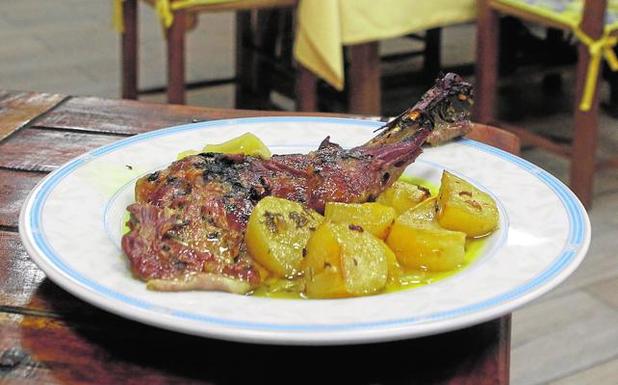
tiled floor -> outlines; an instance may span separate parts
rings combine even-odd
[[[549,383],[556,384],[618,384],[618,215],[618,171],[606,171],[597,176],[594,205],[590,212],[593,229],[592,245],[587,258],[579,269],[559,288],[514,313],[512,343],[512,383],[516,385]],[[111,1],[59,0],[0,1],[0,88],[32,90],[116,98],[119,94],[119,52],[118,37],[111,27]],[[199,80],[233,75],[233,64],[234,18],[230,13],[202,16],[199,25],[188,37],[188,80]],[[548,96],[541,94],[538,79],[521,76],[515,89],[505,89],[504,98],[515,95],[517,100],[525,100],[527,105],[544,107],[517,110],[522,124],[568,136],[570,124],[568,94],[546,105]],[[142,7],[140,82],[142,87],[160,86],[165,82],[164,54],[161,31],[152,11]],[[473,27],[467,26],[445,30],[443,58],[448,63],[470,61],[473,57]],[[189,92],[189,103],[217,107],[233,107],[234,95],[232,85]],[[618,121],[603,114],[599,153],[614,154],[618,151]],[[568,171],[566,162],[540,151],[528,150],[523,156],[565,180]],[[396,50],[402,42],[388,41],[385,50]],[[571,89],[567,72],[564,90]],[[163,100],[161,95],[144,98],[148,100]]]

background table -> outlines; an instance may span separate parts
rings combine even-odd
[[[297,96],[298,108],[304,111],[318,110],[315,98],[315,77],[322,79],[340,91],[344,89],[344,80],[349,83],[349,112],[360,113],[379,114],[381,110],[381,73],[380,68],[379,41],[437,28],[474,21],[476,14],[476,2],[472,0],[380,0],[333,0],[325,2],[306,0],[300,0],[297,9],[297,27],[295,32],[294,57],[300,68]],[[344,74],[344,47],[348,48],[348,79]],[[440,68],[431,68],[435,72],[430,76],[437,76]]]
[[[18,217],[20,208],[28,193],[46,174],[77,155],[128,136],[168,126],[204,120],[249,116],[278,115],[283,113],[214,109],[25,92],[0,91],[0,244],[0,383],[31,384],[66,384],[85,383],[108,384],[167,384],[292,383],[389,384],[393,383],[420,384],[508,384],[510,316],[465,329],[432,337],[378,344],[335,347],[288,347],[240,344],[190,336],[154,328],[121,318],[98,309],[65,292],[49,280],[28,257],[18,236]],[[479,139],[495,138],[495,129],[477,125],[472,137]],[[496,145],[513,150],[513,138],[501,136]]]

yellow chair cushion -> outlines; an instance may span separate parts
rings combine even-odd
[[[587,111],[591,109],[595,93],[599,75],[601,61],[604,57],[613,71],[618,71],[618,60],[614,48],[618,43],[618,37],[614,34],[618,29],[618,0],[609,0],[606,12],[604,34],[598,39],[593,39],[580,29],[583,13],[584,0],[492,0],[490,4],[502,11],[510,9],[518,11],[517,14],[521,15],[530,14],[534,15],[539,19],[571,29],[580,42],[588,47],[590,58],[584,90],[579,106],[582,111]]]
[[[173,22],[173,11],[184,9],[189,10],[193,8],[197,8],[201,11],[205,11],[212,8],[213,11],[218,10],[250,9],[255,8],[282,6],[290,6],[294,4],[296,0],[146,0],[153,4],[164,28],[169,28]],[[124,29],[122,15],[122,2],[125,0],[114,0],[114,6],[113,24],[118,32],[122,32]]]
[[[573,29],[580,25],[583,13],[582,14],[584,0],[491,0],[495,4],[500,4],[532,14],[547,20]],[[609,0],[606,15],[606,30],[614,30],[618,29],[618,0]]]

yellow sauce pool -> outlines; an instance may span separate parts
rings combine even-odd
[[[455,269],[449,271],[439,272],[434,272],[408,269],[402,274],[397,282],[389,282],[383,290],[377,294],[389,293],[424,286],[452,276],[458,273],[473,263],[483,252],[486,242],[486,238],[479,238],[475,239],[467,239],[465,247],[465,258],[464,263],[460,265]],[[304,299],[308,298],[302,292],[303,282],[301,278],[295,280],[281,279],[273,279],[266,280],[262,286],[250,294],[261,297],[284,299]],[[398,179],[405,182],[424,186],[430,190],[432,196],[437,196],[440,187],[423,179],[410,176],[402,176]]]
[[[397,282],[389,282],[386,286],[379,294],[389,293],[418,287],[430,284],[452,276],[463,270],[474,262],[483,251],[486,243],[486,239],[468,239],[466,243],[465,262],[457,268],[453,270],[442,272],[434,272],[415,270],[406,270]],[[282,299],[304,299],[308,298],[302,292],[302,287],[303,283],[302,278],[297,280],[277,279],[270,279],[264,282],[262,286],[250,294],[255,296]]]

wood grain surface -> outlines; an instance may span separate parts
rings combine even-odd
[[[0,207],[0,228],[3,227],[17,228],[18,222],[19,212],[26,197],[30,191],[45,174],[41,173],[23,172],[0,168],[0,196],[3,204]]]
[[[30,118],[34,123],[19,130],[0,143],[0,384],[229,384],[254,382],[285,383],[345,383],[358,384],[381,383],[438,384],[507,384],[508,379],[510,316],[462,330],[431,337],[387,343],[346,347],[282,347],[233,343],[190,336],[151,327],[122,318],[98,309],[68,293],[49,280],[27,255],[17,232],[19,211],[28,193],[40,179],[63,163],[87,151],[128,136],[158,128],[201,120],[267,115],[262,112],[211,109],[92,98],[69,98],[52,110]],[[494,143],[505,150],[514,151],[518,144],[510,135],[495,134],[495,128],[479,126],[471,137]],[[16,116],[23,113],[16,111],[0,116]],[[30,108],[17,104],[10,109]]]
[[[34,119],[40,116],[64,100],[65,96],[57,94],[50,94],[30,92],[0,91],[0,142],[14,132],[25,126]]]
[[[262,112],[246,110],[218,109],[166,104],[166,105],[125,100],[115,100],[92,97],[80,97],[69,100],[36,122],[35,127],[72,130],[125,135],[133,135],[175,125],[207,120],[243,117],[289,115],[289,113],[272,111],[273,112]]]
[[[95,135],[87,133],[26,128],[16,133],[0,143],[0,167],[17,170],[49,172],[82,153],[124,138],[120,136],[104,135]]]

